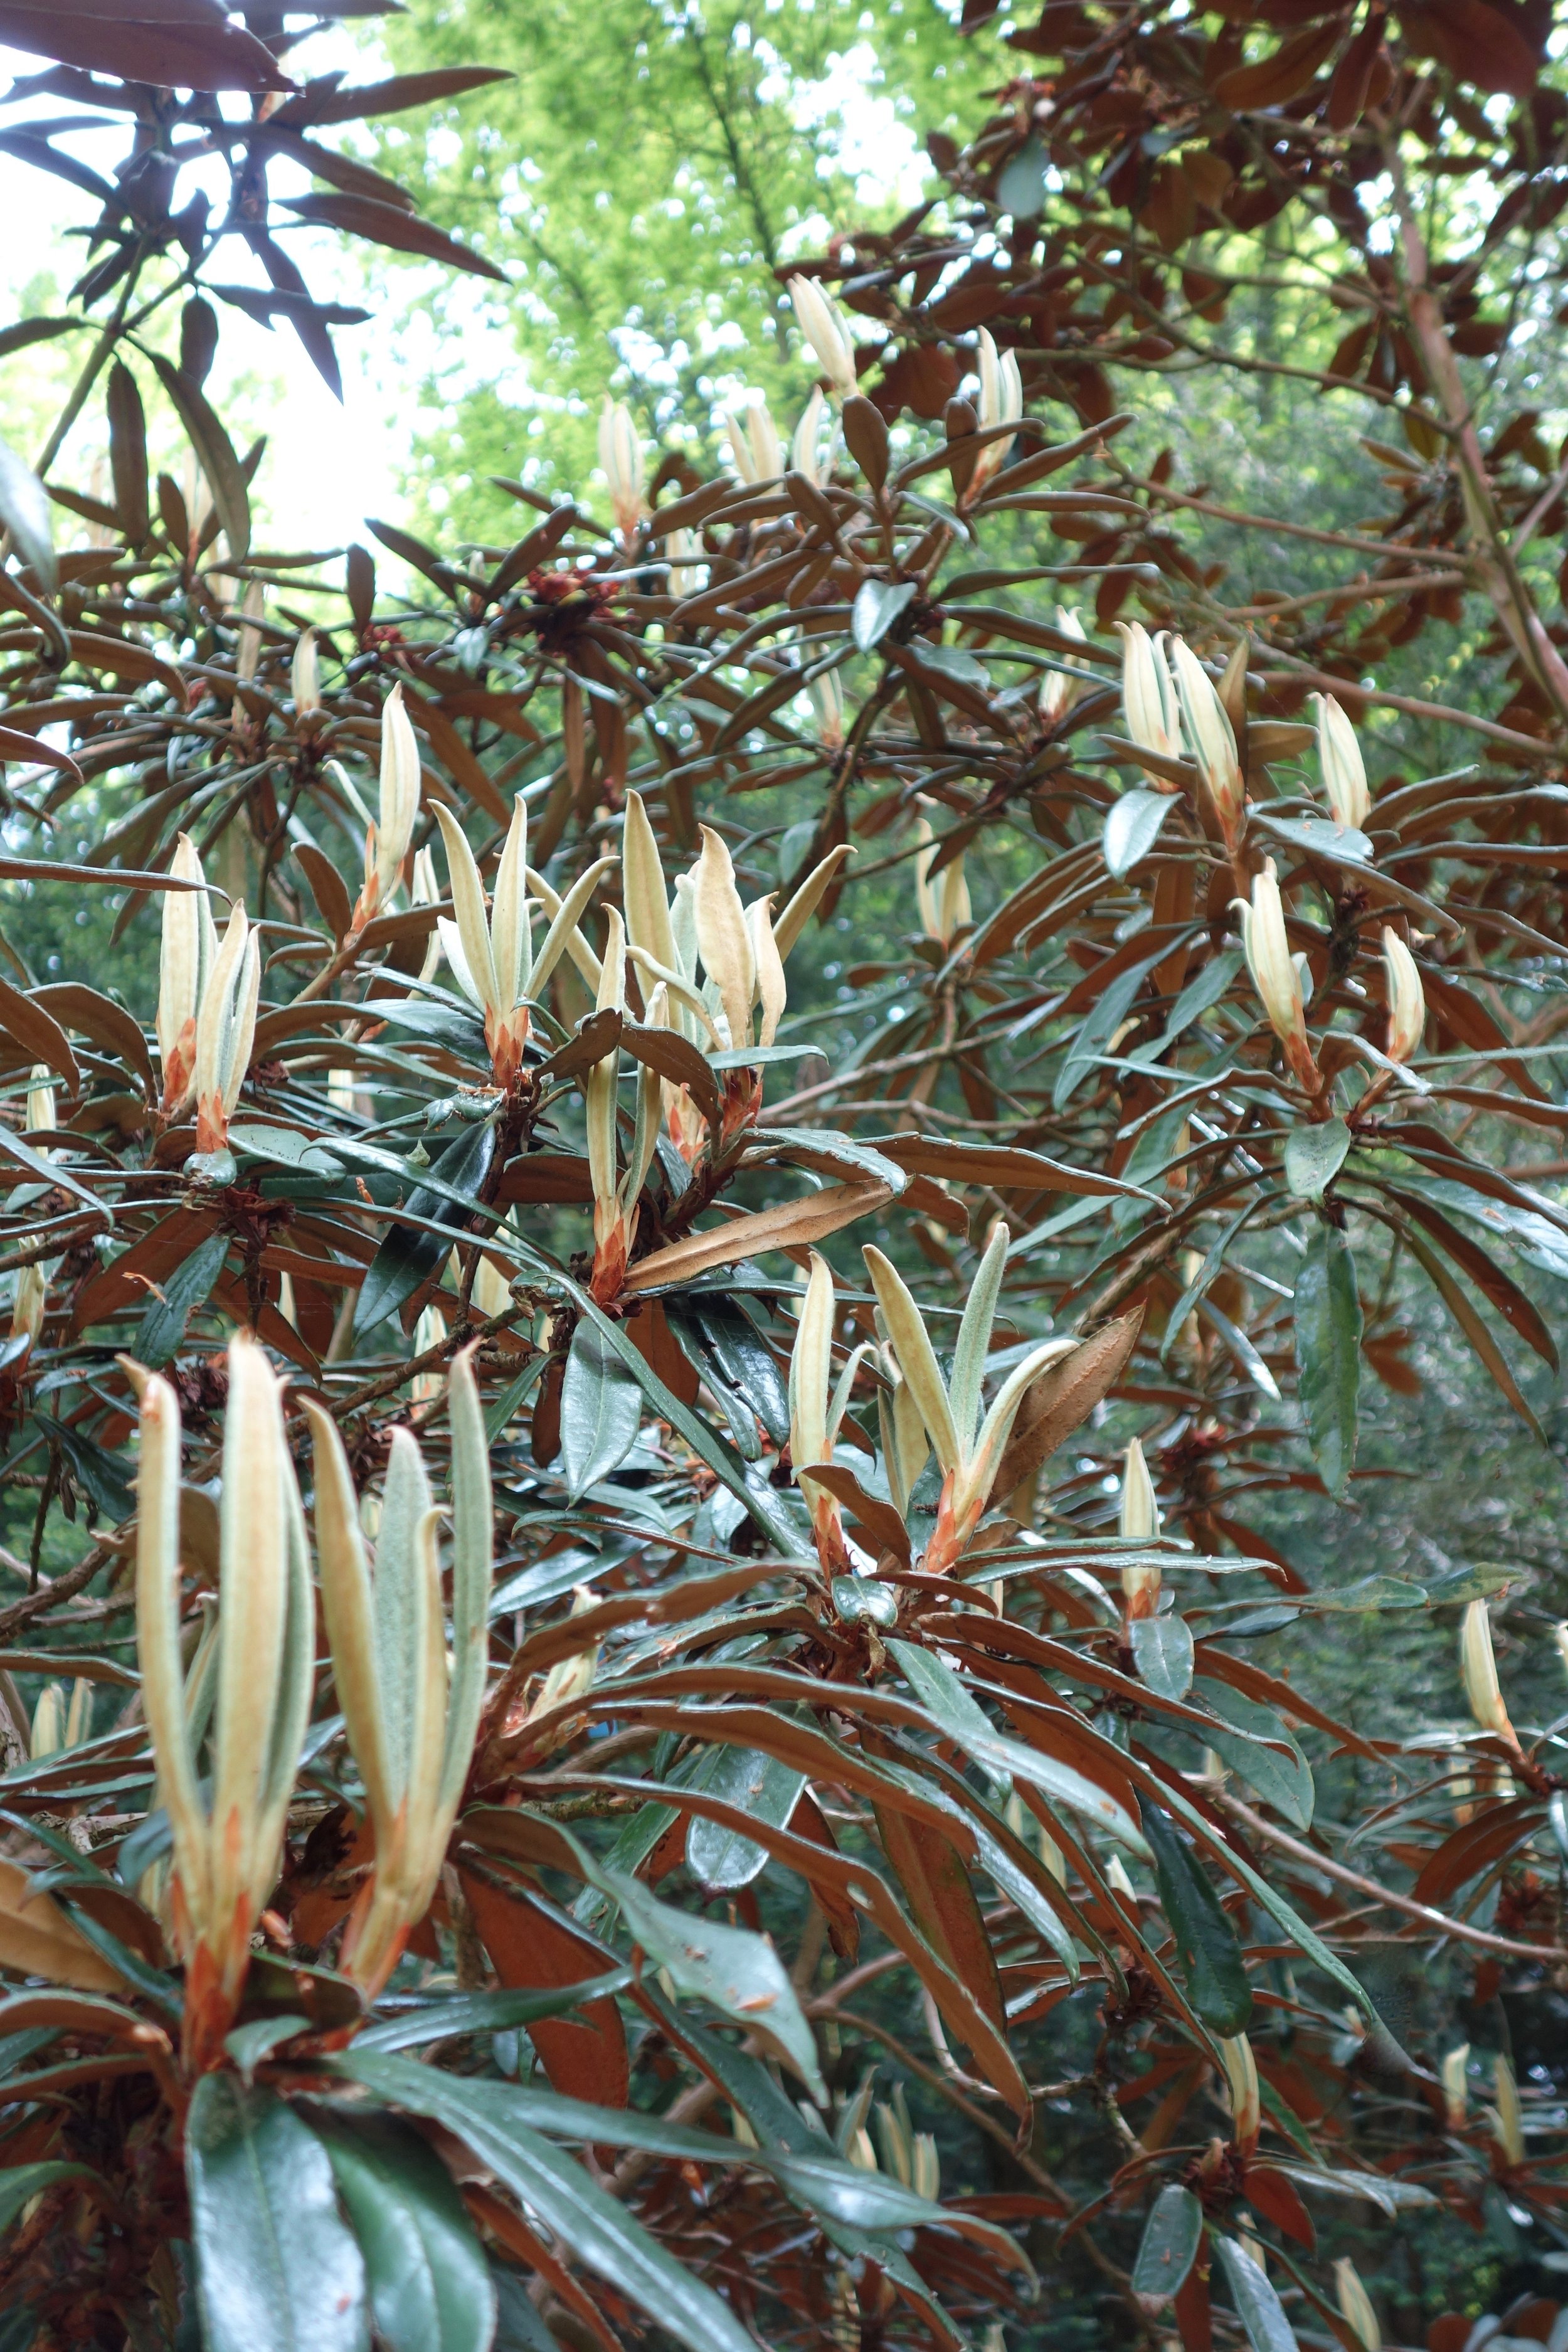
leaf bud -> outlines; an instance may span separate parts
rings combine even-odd
[[[1474,1600],[1467,1607],[1461,1623],[1460,1644],[1461,1671],[1467,1699],[1477,1725],[1514,1746],[1518,1743],[1500,1692],[1488,1609],[1485,1600]]]
[[[1320,766],[1325,793],[1336,823],[1354,830],[1362,830],[1371,811],[1371,797],[1363,761],[1354,728],[1338,700],[1331,694],[1312,697],[1318,707],[1317,734]]]
[[[1387,1051],[1390,1059],[1404,1064],[1419,1047],[1425,1034],[1426,1006],[1419,971],[1405,942],[1390,925],[1383,929],[1383,950],[1388,1023]]]
[[[787,284],[800,328],[829,382],[834,394],[841,399],[854,394],[858,386],[854,342],[847,320],[838,305],[816,279],[796,274]]]

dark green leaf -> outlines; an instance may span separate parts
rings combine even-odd
[[[1215,2032],[1230,2037],[1245,2030],[1252,2011],[1252,1996],[1237,1933],[1210,1882],[1162,1808],[1146,1800],[1140,1804],[1143,1827],[1152,1856],[1161,1902],[1174,1937],[1184,1986],[1194,2011]]]
[[[0,2170],[0,2234],[8,2230],[32,2199],[60,2181],[94,2177],[87,2165],[67,2161],[42,2161]]]
[[[1275,1712],[1216,1680],[1200,1676],[1194,1695],[1222,1718],[1231,1729],[1212,1728],[1208,1740],[1224,1760],[1250,1782],[1258,1794],[1300,1830],[1310,1827],[1314,1809],[1314,1787],[1310,1767]],[[1283,1742],[1289,1752],[1282,1755],[1273,1742]]]
[[[1131,2274],[1132,2294],[1152,2313],[1170,2301],[1184,2284],[1194,2261],[1203,2236],[1203,2209],[1196,2196],[1189,2189],[1173,2183],[1163,2188],[1152,2207],[1141,2242]]]
[[[159,1370],[174,1357],[182,1343],[191,1311],[207,1299],[224,1266],[229,1246],[229,1234],[221,1232],[207,1235],[161,1285],[162,1296],[151,1295],[142,1315],[132,1351],[140,1363],[151,1370]]]
[[[1111,980],[1088,1014],[1073,1040],[1054,1083],[1052,1097],[1053,1108],[1062,1109],[1094,1065],[1126,1016],[1150,969],[1160,960],[1157,956],[1143,959]]]
[[[364,1277],[355,1313],[355,1333],[364,1333],[402,1307],[443,1262],[451,1245],[450,1236],[465,1229],[465,1213],[445,1193],[419,1185],[405,1203],[410,1214],[428,1220],[443,1230],[434,1232],[401,1225],[390,1225]],[[489,1121],[465,1129],[438,1155],[429,1173],[468,1203],[476,1202],[491,1165],[495,1150],[495,1129]]]
[[[214,2073],[201,2077],[193,2097],[186,2124],[186,2168],[206,2352],[363,2352],[368,2341],[363,2260],[339,2211],[331,2165],[320,2141],[281,2100],[261,2087],[246,2088],[235,2075]]]
[[[658,2243],[619,2201],[595,2184],[583,2169],[520,2118],[521,2095],[507,2086],[456,2078],[414,2062],[384,2058],[359,2060],[350,2052],[339,2066],[411,2113],[430,2117],[458,2136],[588,2269],[608,2280],[692,2352],[755,2352],[754,2340],[722,2302]],[[624,2128],[632,2119],[622,2111],[608,2111]]]
[[[407,2125],[384,2116],[352,2121],[336,2117],[316,2125],[365,2262],[373,2320],[378,2340],[391,2352],[487,2352],[496,2323],[496,2298],[486,2259],[449,2173],[423,2138]]]
[[[552,2333],[531,2299],[524,2276],[511,2270],[493,2269],[492,2277],[498,2302],[498,2320],[493,2352],[561,2352],[560,2339]]]
[[[247,2085],[253,2081],[256,2069],[273,2051],[300,2033],[311,2031],[310,2021],[301,2013],[287,2013],[258,2019],[231,2032],[225,2039],[225,2046]]]
[[[58,1155],[39,1152],[14,1132],[0,1128],[0,1150],[47,1186],[58,1186],[101,1215],[107,1229],[115,1222],[110,1206],[61,1164]]]
[[[1152,1063],[1225,994],[1244,960],[1239,950],[1228,949],[1212,956],[1180,992],[1159,1037],[1133,1048],[1127,1058],[1133,1064]]]
[[[694,1323],[722,1377],[742,1396],[776,1444],[785,1442],[788,1433],[789,1412],[786,1389],[774,1358],[746,1311],[737,1301],[716,1294],[682,1300],[679,1312]],[[667,1305],[667,1312],[674,1320],[674,1305]]]
[[[808,1549],[773,1488],[763,1479],[752,1485],[736,1451],[665,1386],[620,1326],[605,1317],[585,1291],[536,1257],[533,1262],[573,1298],[586,1320],[593,1322],[638,1384],[656,1414],[678,1431],[708,1466],[743,1501],[752,1518],[784,1556],[796,1559],[809,1557]]]
[[[749,2032],[759,2034],[784,2057],[819,2102],[826,2102],[814,2039],[789,1977],[772,1943],[760,1935],[699,1917],[658,1900],[638,1879],[607,1868],[595,1874],[595,1883],[618,1904],[627,1932],[654,1966],[666,1969],[678,1992],[704,2000]]]
[[[377,999],[374,1006],[375,1017],[411,1034],[448,1047],[464,1060],[481,1065],[489,1062],[481,1015],[444,1003]]]
[[[1343,1233],[1322,1219],[1316,1220],[1306,1255],[1296,1272],[1294,1307],[1296,1356],[1302,1406],[1312,1453],[1329,1492],[1343,1502],[1355,1454],[1363,1321],[1353,1257]]]
[[[362,2032],[354,2041],[355,2051],[389,2053],[457,2036],[508,2031],[565,2013],[597,1998],[618,1991],[632,1979],[630,1969],[620,1968],[576,1985],[541,1990],[507,1989],[462,1996],[447,1995]]]
[[[124,1457],[112,1454],[78,1427],[47,1415],[39,1415],[39,1423],[62,1454],[75,1479],[106,1518],[118,1522],[129,1517],[133,1509],[133,1495],[129,1475],[130,1465]]]
[[[561,1391],[561,1469],[573,1501],[616,1468],[634,1446],[641,1422],[642,1396],[638,1383],[594,1324],[582,1320],[573,1334]]]

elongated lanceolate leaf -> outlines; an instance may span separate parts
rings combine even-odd
[[[1294,1316],[1297,1362],[1301,1402],[1312,1454],[1330,1493],[1343,1502],[1355,1454],[1363,1321],[1353,1257],[1343,1233],[1319,1218],[1295,1279]]]
[[[1252,2012],[1252,1994],[1236,1931],[1210,1882],[1163,1811],[1146,1800],[1141,1805],[1142,1824],[1152,1855],[1161,1903],[1175,1939],[1179,1964],[1189,2000],[1197,2014],[1217,2033],[1230,2037],[1244,2031]]]
[[[636,1442],[641,1417],[642,1393],[637,1381],[593,1322],[582,1321],[573,1335],[561,1392],[561,1467],[573,1500],[619,1466]]]
[[[230,1244],[229,1234],[222,1232],[206,1236],[161,1285],[163,1297],[152,1297],[144,1309],[133,1352],[140,1362],[151,1370],[162,1369],[181,1347],[191,1311],[206,1301],[225,1263]]]
[[[1241,2320],[1253,2352],[1299,2352],[1298,2340],[1274,2287],[1262,2270],[1234,2240],[1217,2235],[1215,2242],[1238,2316]]]
[[[351,2054],[342,2066],[411,2113],[430,2117],[455,2134],[587,2269],[611,2283],[691,2352],[755,2352],[754,2340],[717,2296],[649,2235],[619,2200],[596,2185],[579,2165],[521,2119],[517,2100],[503,2085],[470,2082],[404,2059],[374,2058],[356,2063]]]
[[[1148,2217],[1131,2274],[1131,2289],[1141,2304],[1153,2314],[1174,2296],[1185,2281],[1200,2246],[1203,2231],[1203,2208],[1192,2190],[1173,2183],[1163,2188]]]
[[[245,2087],[235,2074],[206,2074],[196,2085],[186,2125],[186,2168],[204,2336],[207,2352],[365,2352],[369,2342],[363,2257],[339,2210],[331,2164],[321,2142],[281,2100],[259,2086]]]
[[[382,2115],[352,2123],[338,2117],[317,2125],[344,2206],[364,2257],[375,2336],[388,2352],[487,2352],[496,2323],[496,2297],[487,2261],[451,2176],[424,2139],[407,2125]]]
[[[693,1785],[773,1826],[786,1827],[805,1782],[805,1775],[773,1759],[735,1747],[719,1748],[707,1773],[700,1775]],[[687,1835],[687,1864],[710,1891],[732,1891],[750,1884],[766,1867],[766,1849],[719,1822],[694,1815]]]
[[[389,1226],[363,1280],[355,1312],[355,1332],[368,1331],[404,1305],[441,1264],[451,1245],[451,1235],[462,1230],[465,1219],[450,1194],[475,1202],[492,1162],[495,1150],[495,1129],[489,1122],[465,1129],[440,1154],[429,1171],[448,1191],[416,1186],[405,1202],[409,1213],[445,1230],[433,1231],[399,1223]]]
[[[0,2170],[0,2232],[6,2231],[34,2198],[65,2180],[93,2178],[89,2167],[79,2163],[58,2160],[37,2162]]]
[[[886,1643],[919,1703],[939,1720],[986,1741],[994,1736],[993,1725],[952,1668],[937,1653],[900,1639]],[[1011,1775],[993,1771],[992,1780],[1005,1796],[1011,1791]]]

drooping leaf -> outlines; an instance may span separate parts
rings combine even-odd
[[[1131,2273],[1132,2293],[1152,2315],[1169,2302],[1183,2285],[1197,2254],[1204,2231],[1203,2209],[1196,2196],[1189,2189],[1173,2182],[1162,2189],[1150,2212]]]
[[[363,2259],[338,2208],[331,2167],[322,2144],[284,2102],[261,2086],[245,2086],[236,2075],[214,2072],[200,2078],[192,2099],[185,2133],[186,2168],[204,2336],[209,2352],[364,2352],[369,2341]]]
[[[918,1701],[940,1722],[987,1740],[994,1734],[992,1723],[954,1671],[938,1653],[901,1639],[886,1643]],[[994,1783],[1005,1797],[1011,1790],[1011,1775],[993,1773]]]
[[[317,2118],[314,2127],[329,2156],[337,2188],[364,2259],[373,2323],[387,2352],[487,2352],[496,2321],[496,2300],[488,2263],[450,2174],[417,2132],[388,2116]]]
[[[1284,1154],[1284,1171],[1290,1192],[1299,1198],[1321,1199],[1325,1189],[1340,1170],[1351,1147],[1350,1128],[1338,1118],[1293,1129],[1287,1139]]]
[[[1330,1493],[1340,1501],[1345,1500],[1356,1447],[1363,1318],[1353,1257],[1345,1235],[1325,1219],[1318,1218],[1295,1276],[1294,1315],[1297,1366],[1303,1412],[1312,1453]]]
[[[1194,1643],[1191,1630],[1180,1613],[1173,1612],[1150,1618],[1133,1619],[1131,1629],[1131,1645],[1139,1674],[1149,1687],[1162,1696],[1177,1701],[1184,1697],[1192,1683],[1194,1668]]]
[[[443,1261],[450,1248],[452,1236],[462,1230],[467,1218],[448,1195],[453,1192],[471,1202],[478,1195],[492,1164],[496,1146],[495,1129],[489,1121],[465,1129],[439,1155],[429,1171],[447,1190],[439,1192],[424,1185],[414,1187],[405,1203],[409,1215],[426,1218],[443,1230],[434,1232],[395,1223],[389,1226],[363,1282],[355,1312],[355,1332],[367,1332],[405,1304]]]
[[[6,2231],[32,2200],[64,2180],[94,2178],[89,2166],[67,2160],[45,2160],[0,2170],[0,2233]]]
[[[0,520],[26,563],[37,572],[47,591],[52,593],[57,583],[57,565],[52,535],[52,519],[49,497],[37,478],[6,442],[0,440]]]
[[[1194,1686],[1195,1695],[1215,1710],[1230,1728],[1213,1727],[1209,1738],[1217,1753],[1298,1829],[1310,1828],[1314,1812],[1314,1787],[1310,1766],[1275,1713],[1227,1685],[1203,1675]],[[1284,1742],[1288,1752],[1281,1754],[1278,1743]]]
[[[564,1370],[561,1394],[561,1468],[573,1501],[618,1466],[635,1444],[641,1420],[642,1394],[637,1382],[593,1323],[582,1320],[574,1332]]]
[[[523,2120],[522,2096],[500,2084],[468,2081],[404,2059],[377,2057],[356,2060],[352,2053],[339,2064],[409,2113],[428,2116],[457,2135],[588,2269],[613,2284],[691,2352],[754,2352],[753,2339],[720,2298],[647,2232],[621,2201],[595,2184],[583,2168]],[[617,2114],[609,2119],[619,2134],[631,2119]]]
[[[1254,2352],[1300,2352],[1299,2342],[1275,2288],[1261,2268],[1236,2241],[1216,2233],[1214,2241],[1229,2286],[1232,2299]]]
[[[1184,1986],[1194,2011],[1216,2032],[1229,2037],[1244,2031],[1252,2012],[1253,1999],[1237,1933],[1213,1886],[1163,1809],[1145,1799],[1141,1805],[1142,1825],[1152,1854],[1161,1903],[1174,1936]]]
[[[708,1793],[779,1827],[787,1825],[805,1780],[805,1776],[772,1758],[731,1746],[719,1748],[708,1770],[695,1782]],[[694,1875],[711,1892],[732,1892],[752,1883],[767,1864],[766,1850],[717,1822],[693,1815],[687,1837],[686,1860]]]

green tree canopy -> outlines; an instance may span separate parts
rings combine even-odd
[[[514,292],[478,302],[502,331],[486,358],[515,349],[516,367],[489,381],[460,332],[451,339],[419,457],[429,499],[476,530],[497,510],[480,486],[491,472],[560,482],[583,479],[593,461],[593,414],[605,387],[632,401],[646,425],[698,431],[708,412],[751,387],[762,388],[792,423],[809,382],[775,271],[826,242],[831,226],[867,214],[889,225],[925,170],[919,138],[973,108],[979,90],[1006,76],[996,37],[960,45],[949,12],[932,0],[718,0],[707,7],[611,0],[587,12],[559,0],[527,8],[417,1],[384,35],[395,63],[415,71],[479,55],[513,69],[516,79],[458,107],[424,134],[423,158],[409,158],[405,131],[384,134],[399,170],[435,216],[468,235],[505,268]],[[438,284],[419,297],[448,320],[473,320],[476,290]]]

